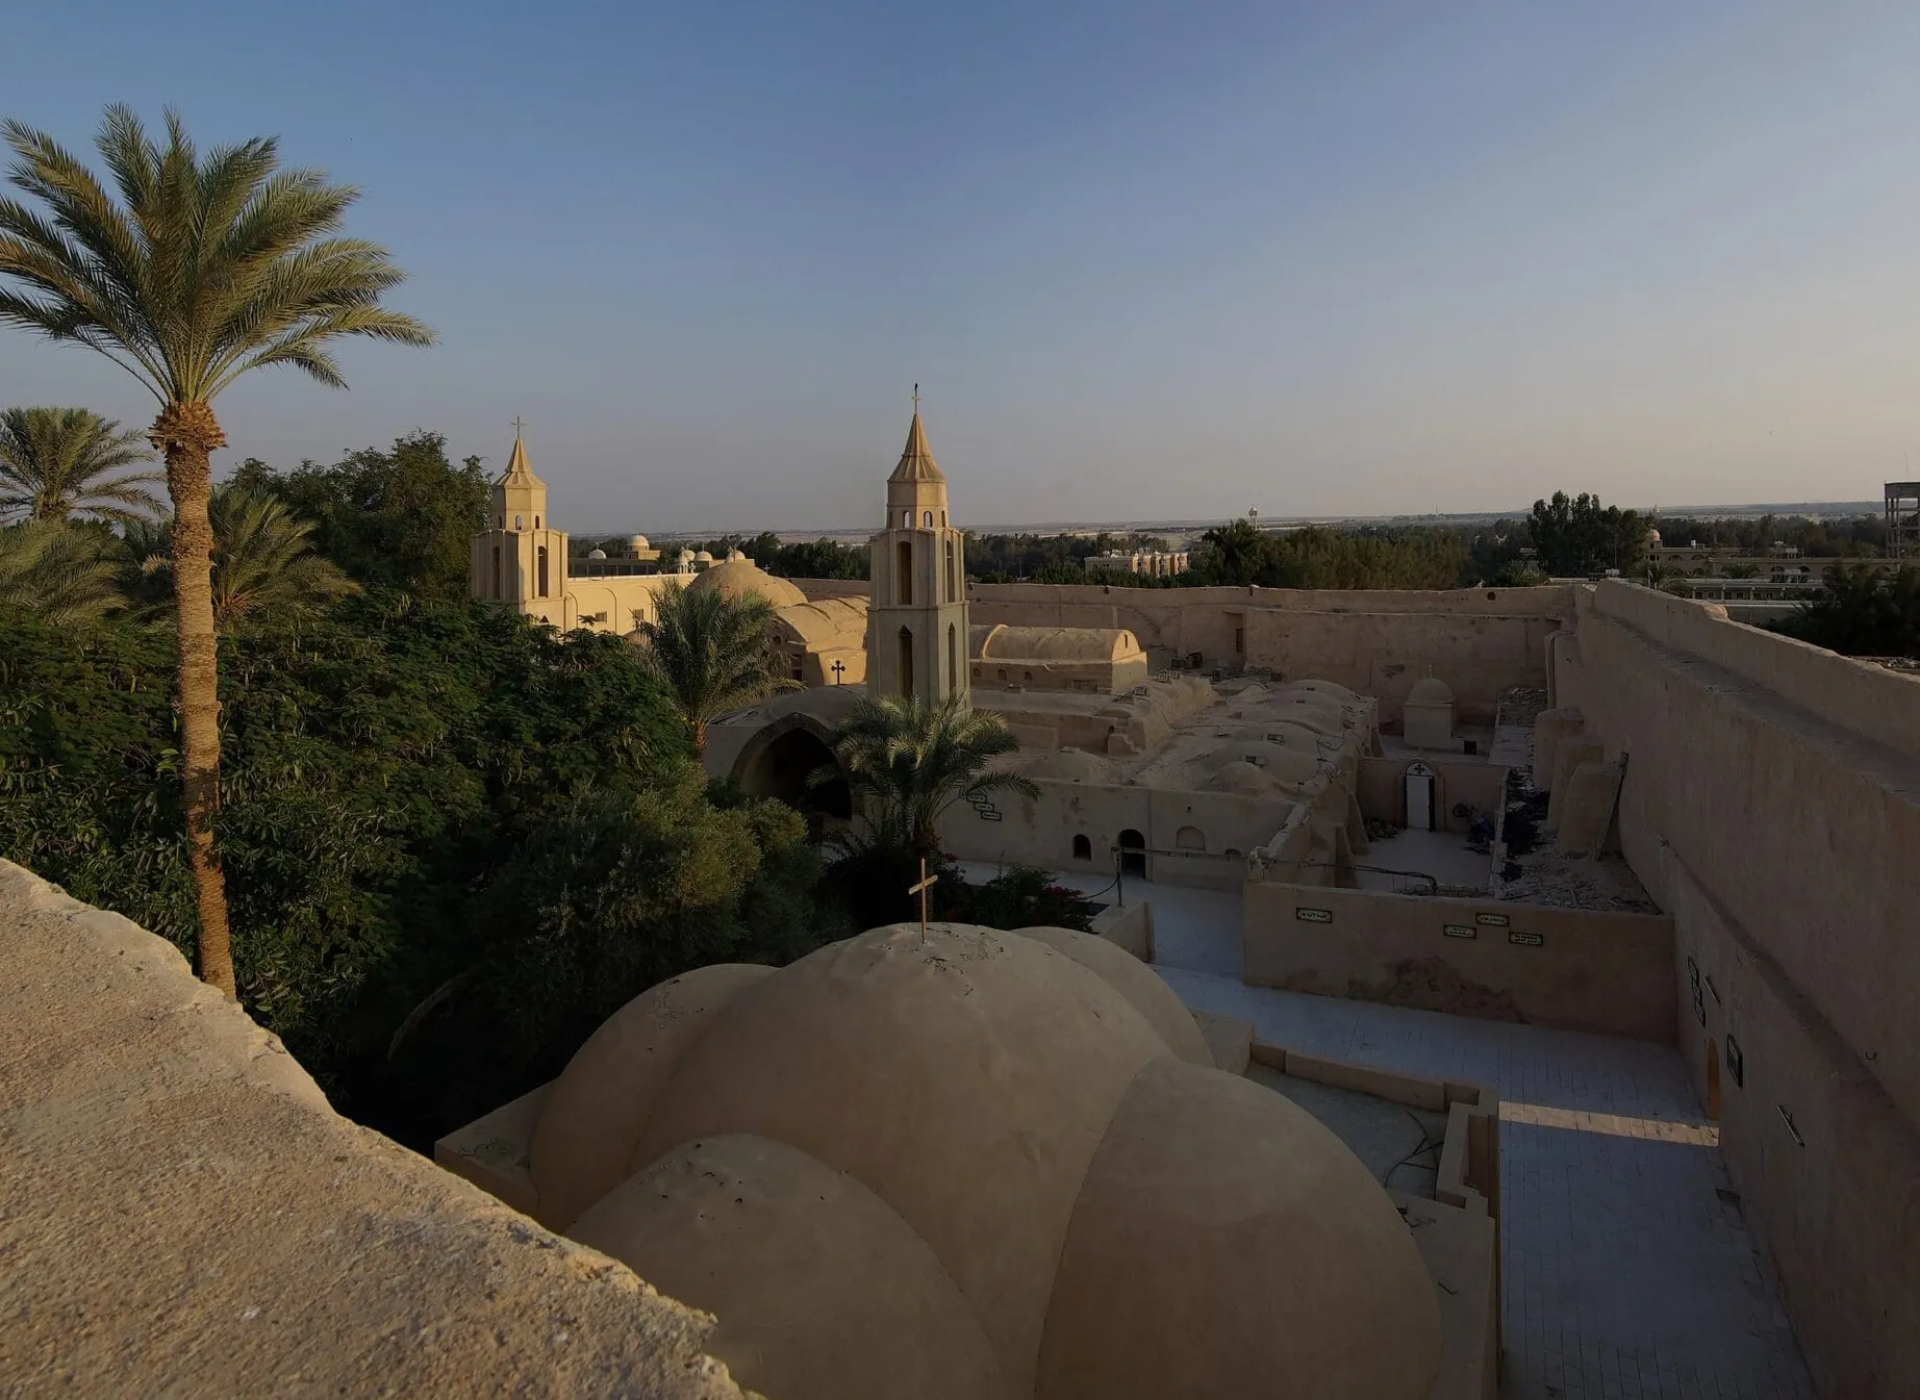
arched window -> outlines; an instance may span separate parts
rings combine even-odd
[[[950,603],[956,600],[956,555],[954,542],[950,539],[945,542],[945,601]]]
[[[898,602],[903,605],[911,605],[913,601],[912,568],[913,563],[911,541],[902,540],[897,546],[896,587]]]
[[[1120,851],[1122,873],[1144,878],[1146,874],[1146,862],[1145,839],[1138,830],[1129,828],[1120,832],[1118,840]]]
[[[503,598],[502,587],[502,565],[501,548],[497,543],[492,549],[492,585],[491,596],[495,599]]]
[[[947,527],[947,512],[943,509],[940,514],[940,521],[942,529]]]
[[[923,513],[923,527],[929,529],[933,528],[933,514],[930,510]]]
[[[519,531],[524,528],[524,517],[517,514],[514,518],[514,530]]]
[[[541,528],[541,521],[540,516],[536,514],[534,518],[534,528],[537,530]]]
[[[912,526],[912,511],[909,509],[903,511],[901,524],[901,528],[909,530]]]
[[[1204,835],[1196,826],[1182,826],[1176,834],[1175,843],[1179,849],[1198,851],[1206,851],[1206,843]]]
[[[950,694],[957,694],[959,687],[958,683],[961,672],[958,664],[957,649],[957,630],[955,624],[949,624],[947,636],[947,659]]]
[[[914,638],[910,629],[904,626],[899,630],[898,644],[900,679],[900,694],[910,698],[914,695]]]
[[[539,546],[537,552],[537,560],[538,596],[544,598],[549,596],[549,572],[548,551],[545,546]]]
[[[1091,860],[1092,856],[1091,843],[1089,837],[1083,834],[1073,836],[1072,843],[1073,858],[1081,860]]]

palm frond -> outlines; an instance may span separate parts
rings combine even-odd
[[[120,523],[154,513],[160,504],[144,487],[165,479],[158,470],[126,472],[128,466],[153,460],[140,433],[121,431],[118,423],[81,408],[15,407],[0,413],[0,517],[20,513],[35,519],[63,521],[77,517]]]

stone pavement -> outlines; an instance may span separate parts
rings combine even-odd
[[[1717,1127],[1703,1121],[1679,1059],[1669,1046],[1244,986],[1236,978],[1162,965],[1158,970],[1191,1008],[1237,1015],[1254,1023],[1257,1039],[1326,1056],[1491,1086],[1503,1097],[1501,1170],[1505,1375],[1502,1395],[1519,1400],[1810,1400],[1814,1393],[1773,1284],[1733,1201],[1719,1151]],[[1166,937],[1161,901],[1167,888],[1154,887],[1157,937]]]

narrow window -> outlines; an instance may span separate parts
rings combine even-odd
[[[923,513],[923,527],[929,529],[933,528],[933,514],[930,510]]]
[[[897,601],[903,605],[911,605],[913,601],[912,570],[912,547],[910,541],[903,540],[897,546]]]
[[[514,530],[519,531],[524,528],[524,517],[517,514],[514,518]]]
[[[908,510],[903,510],[901,528],[906,529],[910,529],[912,525],[912,513],[910,509]]]
[[[502,587],[502,568],[501,549],[499,545],[495,544],[492,551],[492,589],[491,596],[495,599],[503,598]]]
[[[950,694],[958,694],[958,681],[961,673],[957,657],[957,630],[955,624],[950,624],[947,636],[947,662]]]
[[[549,572],[548,551],[545,546],[539,546],[537,552],[538,596],[544,598],[549,596]]]
[[[914,695],[914,646],[912,632],[906,627],[901,627],[898,636],[900,680],[900,693],[904,696],[910,698]]]
[[[534,520],[534,528],[537,530],[541,528],[541,523],[540,516],[535,515]]]
[[[956,600],[956,556],[954,542],[949,539],[945,544],[945,601],[950,603]]]

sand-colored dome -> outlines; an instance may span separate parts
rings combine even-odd
[[[628,1264],[666,1295],[714,1314],[719,1322],[704,1347],[735,1374],[785,1400],[840,1400],[850,1396],[909,1396],[935,1400],[1001,1400],[1009,1395],[995,1354],[970,1307],[927,1244],[885,1202],[855,1178],[781,1141],[732,1133],[680,1145],[623,1182],[576,1222],[571,1237]]]
[[[1106,981],[1150,1023],[1178,1058],[1203,1067],[1213,1067],[1213,1057],[1194,1019],[1172,989],[1152,968],[1110,941],[1095,934],[1055,927],[1039,926],[1016,930],[1016,934],[1044,943]]]
[[[713,565],[702,573],[689,587],[690,591],[714,591],[734,600],[754,595],[763,598],[776,609],[805,604],[807,600],[803,592],[790,582],[767,574],[752,562],[743,558]]]
[[[1059,750],[1043,750],[1021,763],[1020,771],[1030,778],[1100,784],[1111,784],[1115,779],[1112,764],[1098,756],[1073,747]]]
[[[653,987],[618,1010],[589,1037],[548,1091],[529,1148],[529,1171],[540,1200],[536,1218],[560,1231],[631,1172],[631,1160],[656,1099],[686,1050],[706,1033],[716,1013],[745,988],[772,974],[771,968],[743,963],[705,966]]]
[[[637,553],[651,549],[648,537],[640,534],[636,534],[629,537],[628,543],[630,548]]]
[[[821,949],[781,970],[708,969],[635,1000],[589,1043],[550,1092],[535,1135],[538,1189],[564,1177],[561,1143],[582,1144],[597,1116],[619,1151],[641,1127],[622,1176],[576,1219],[571,1234],[624,1260],[651,1283],[720,1316],[712,1347],[744,1385],[771,1396],[888,1400],[902,1394],[1018,1400],[1138,1400],[1176,1394],[1266,1394],[1358,1400],[1423,1400],[1438,1365],[1438,1318],[1433,1286],[1402,1221],[1360,1161],[1281,1095],[1211,1068],[1197,1027],[1154,972],[1091,934],[939,925],[882,928]],[[597,1143],[589,1151],[597,1181],[611,1152]]]
[[[588,552],[586,558],[590,560],[604,560],[608,557],[604,549],[597,547]]]
[[[817,950],[738,999],[721,1034],[708,1036],[688,1055],[658,1103],[633,1165],[640,1167],[682,1143],[722,1132],[751,1132],[783,1141],[868,1184],[928,1243],[979,1318],[1015,1394],[1029,1394],[1054,1268],[1082,1176],[1116,1103],[1142,1064],[1171,1052],[1159,1035],[1108,983],[1037,941],[965,926],[937,925],[924,939],[917,925],[884,928]]]
[[[1345,704],[1354,702],[1359,698],[1358,693],[1336,682],[1314,678],[1306,678],[1286,683],[1282,688],[1282,693],[1304,692],[1321,695]]]
[[[1416,681],[1409,691],[1405,704],[1450,705],[1454,702],[1454,695],[1450,688],[1438,678],[1429,676]]]
[[[1105,1400],[1117,1396],[1259,1396],[1282,1400],[1413,1400],[1426,1396],[1438,1369],[1442,1339],[1434,1285],[1405,1223],[1365,1169],[1331,1132],[1283,1096],[1245,1079],[1163,1058],[1145,1067],[1119,1106],[1086,1178],[1060,1262],[1034,1394],[1038,1400]]]
[[[1311,781],[1322,772],[1322,765],[1317,753],[1266,741],[1262,739],[1234,739],[1219,746],[1211,757],[1217,777],[1222,767],[1237,763],[1261,774],[1278,788],[1293,789]]]

